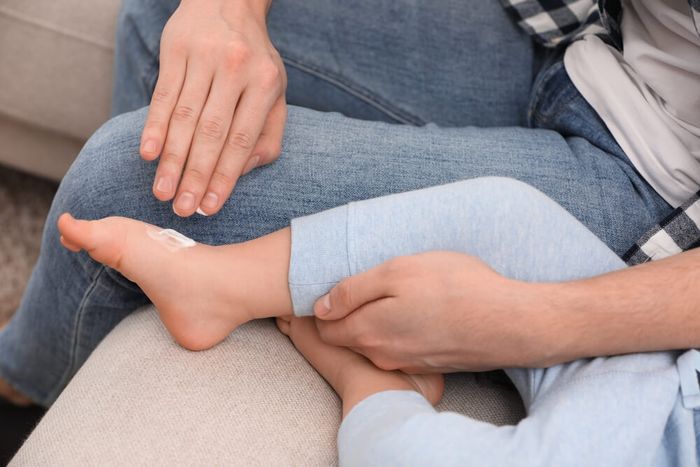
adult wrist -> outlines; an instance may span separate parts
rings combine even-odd
[[[536,340],[533,344],[539,357],[539,361],[535,366],[546,367],[583,358],[594,357],[608,354],[605,344],[610,338],[614,339],[614,326],[606,320],[612,318],[610,314],[601,315],[597,305],[592,302],[597,299],[580,281],[558,283],[530,284],[533,298],[528,306],[527,316],[534,324]]]
[[[245,8],[248,12],[252,13],[256,20],[265,23],[267,14],[273,0],[223,0],[230,6],[235,7],[233,8],[240,7]]]
[[[454,323],[441,341],[439,354],[446,358],[437,360],[437,367],[459,371],[479,371],[515,367],[526,368],[550,366],[555,362],[564,361],[571,352],[573,338],[567,318],[558,305],[563,301],[559,296],[562,292],[557,284],[531,283],[504,278],[505,282],[497,285],[491,284],[496,289],[487,301],[476,304],[469,300],[461,307],[451,308],[456,315],[447,321]],[[484,334],[480,330],[481,319],[488,322],[483,322]],[[475,311],[479,319],[475,322],[472,315]],[[480,310],[473,310],[476,305]]]
[[[256,21],[260,21],[265,22],[267,14],[272,3],[272,0],[181,0],[181,4],[191,4],[196,7],[207,6],[219,7],[222,13],[226,16],[234,15],[238,17],[244,16],[247,14],[252,14]]]
[[[520,282],[520,293],[521,299],[515,307],[515,314],[518,318],[514,323],[515,332],[518,332],[526,350],[519,366],[524,367],[546,367],[575,359],[579,342],[577,334],[581,326],[569,305],[571,294],[563,283],[528,283]]]

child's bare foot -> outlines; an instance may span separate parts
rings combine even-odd
[[[346,348],[333,346],[323,342],[320,338],[313,318],[297,318],[283,317],[276,320],[280,330],[289,337],[298,350],[333,388],[343,400],[343,417],[357,404],[374,393],[390,390],[412,390],[418,392],[434,405],[441,399],[444,389],[444,380],[441,374],[421,375],[409,375],[399,371],[386,371],[379,369],[366,358]]]
[[[155,305],[166,328],[183,347],[193,350],[207,349],[222,341],[232,330],[251,319],[271,316],[290,311],[273,309],[287,307],[291,308],[291,304],[284,303],[284,296],[281,305],[254,299],[258,295],[268,299],[273,298],[263,279],[275,273],[268,271],[270,261],[265,252],[245,244],[214,247],[197,243],[178,245],[177,238],[162,233],[162,229],[139,221],[121,217],[111,217],[96,221],[77,220],[65,213],[58,221],[62,244],[72,251],[86,250],[93,259],[113,268],[138,285]],[[288,267],[288,263],[276,269]]]
[[[4,380],[0,379],[0,399],[3,399],[17,406],[23,407],[27,407],[33,405],[33,401],[17,391]],[[8,324],[5,322],[0,325],[0,331]]]

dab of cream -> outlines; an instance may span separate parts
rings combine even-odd
[[[167,229],[161,230],[150,228],[146,231],[149,237],[159,242],[169,250],[173,252],[186,248],[195,246],[197,242],[172,229]]]

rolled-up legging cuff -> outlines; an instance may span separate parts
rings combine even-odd
[[[294,219],[291,223],[291,256],[289,272],[289,284],[294,312],[298,316],[306,316],[313,315],[313,305],[317,299],[325,294],[338,282],[351,274],[347,252],[347,233],[349,206],[345,205],[313,215]]]

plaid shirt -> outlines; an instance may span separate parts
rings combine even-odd
[[[622,9],[620,0],[501,0],[504,6],[516,19],[521,27],[539,43],[550,48],[565,45],[588,34],[595,34],[609,44],[621,50],[622,46],[620,23]],[[700,190],[643,236],[622,256],[629,266],[664,258],[700,246]],[[695,24],[696,31],[700,34],[700,0],[688,0],[690,12]]]

